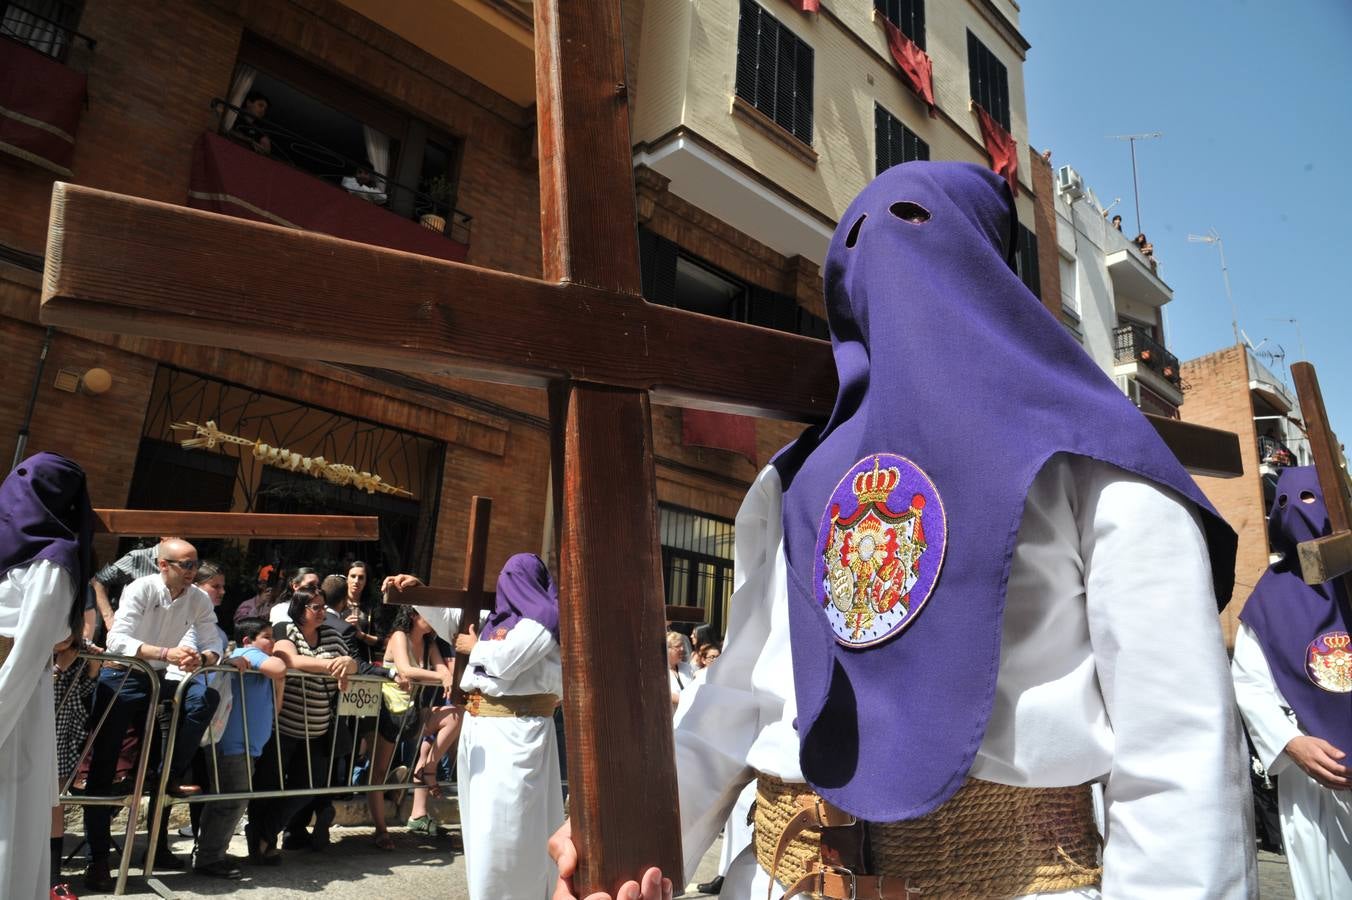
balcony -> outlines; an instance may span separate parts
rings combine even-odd
[[[1161,344],[1155,340],[1148,330],[1138,325],[1123,325],[1113,331],[1114,347],[1115,375],[1135,379],[1175,407],[1180,406],[1183,401],[1179,363],[1176,357]]]
[[[1105,256],[1105,264],[1113,283],[1115,297],[1120,308],[1125,300],[1129,304],[1133,302],[1152,308],[1162,307],[1172,299],[1172,289],[1159,277],[1153,260],[1148,259],[1121,233],[1109,228]]]
[[[66,178],[71,178],[78,127],[86,101],[86,75],[67,64],[68,51],[76,40],[92,49],[96,42],[68,27],[15,4],[5,4],[0,22],[0,151]]]
[[[188,198],[190,207],[253,220],[318,232],[354,241],[455,261],[463,261],[468,253],[470,218],[440,200],[376,176],[374,185],[363,190],[350,183],[344,187],[216,133],[203,133],[194,148]],[[273,141],[294,148],[303,145],[308,155],[325,154],[341,171],[354,172],[361,166],[298,135],[273,133]],[[388,195],[408,191],[415,218],[408,218],[384,207]]]

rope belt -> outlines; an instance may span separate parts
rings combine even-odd
[[[785,887],[784,900],[806,893],[825,900],[916,900],[921,897],[977,900],[1100,886],[1100,839],[1094,819],[1091,789],[1088,785],[1063,788],[1019,788],[969,778],[948,802],[924,818],[896,823],[865,823],[817,796],[809,786],[758,773],[754,837],[758,863]]]
[[[551,717],[560,699],[555,695],[549,694],[514,695],[495,697],[486,696],[478,692],[468,694],[466,709],[470,715],[478,717]]]

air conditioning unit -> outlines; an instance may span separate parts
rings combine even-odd
[[[1140,403],[1140,387],[1135,378],[1125,375],[1121,375],[1116,377],[1117,384],[1122,391],[1131,401],[1135,405],[1139,407]]]
[[[1066,196],[1068,200],[1073,201],[1080,199],[1084,196],[1085,192],[1083,181],[1079,173],[1068,165],[1059,167],[1057,174],[1057,186],[1059,191]]]

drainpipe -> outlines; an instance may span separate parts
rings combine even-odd
[[[55,331],[54,326],[47,326],[46,332],[33,381],[27,409],[22,423],[18,431],[15,452],[11,466],[11,470],[15,469],[25,457],[29,434],[29,429],[36,404],[45,364]]]

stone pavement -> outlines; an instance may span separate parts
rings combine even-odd
[[[246,900],[318,900],[379,900],[405,898],[461,900],[467,896],[463,857],[452,850],[450,838],[427,839],[410,834],[401,828],[391,829],[397,849],[386,853],[373,847],[370,827],[334,827],[331,847],[319,852],[288,852],[281,867],[245,867],[246,881],[232,882],[180,873],[164,873],[157,877],[182,900],[214,900],[221,897],[237,897]],[[1294,900],[1284,856],[1259,853],[1261,900]],[[692,883],[708,881],[716,872],[721,842],[717,842],[705,856]],[[156,896],[133,868],[126,896],[132,900],[155,900]],[[174,837],[173,850],[183,858],[191,848],[191,840]],[[82,890],[77,871],[70,869],[72,885],[81,898],[101,896]],[[245,850],[243,838],[237,836],[232,844],[231,853],[243,857]],[[686,897],[702,897],[692,890]]]

